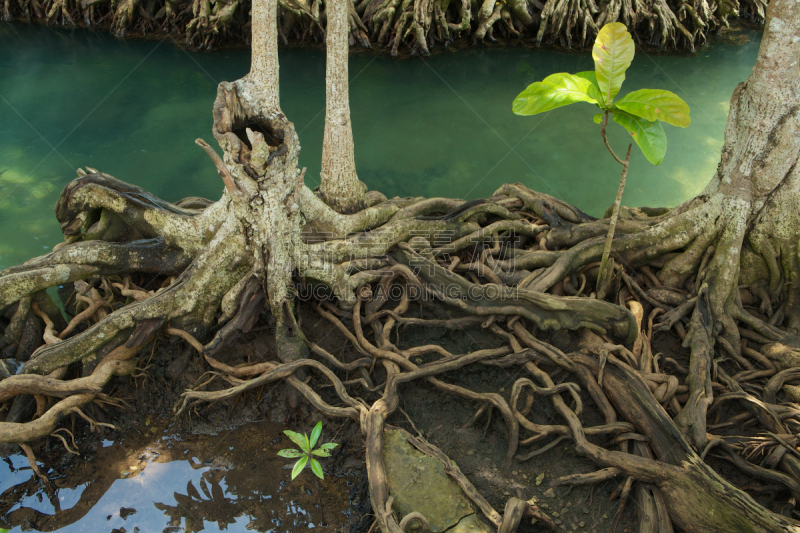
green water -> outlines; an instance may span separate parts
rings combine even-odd
[[[0,269],[46,252],[63,239],[52,211],[59,194],[79,166],[90,166],[142,187],[171,202],[190,195],[217,199],[223,187],[210,161],[192,141],[199,136],[211,141],[211,109],[218,81],[238,79],[248,71],[249,51],[190,54],[163,42],[121,42],[104,33],[56,30],[43,27],[0,24]],[[614,200],[620,169],[607,153],[592,118],[595,108],[586,103],[534,117],[512,115],[511,101],[525,86],[555,72],[593,69],[592,57],[541,50],[476,50],[405,61],[375,56],[351,57],[351,104],[359,177],[371,187],[387,194],[473,198],[488,196],[504,182],[520,182],[573,203],[597,216]],[[760,38],[758,32],[744,32],[744,45],[717,44],[691,57],[651,57],[639,51],[626,79],[627,90],[649,87],[672,90],[691,105],[692,126],[684,130],[665,125],[670,145],[663,165],[653,168],[637,151],[632,158],[624,204],[673,206],[697,193],[712,176],[718,160],[730,96],[738,83],[746,79],[754,65]],[[302,144],[301,164],[308,167],[306,184],[318,185],[324,114],[324,53],[294,50],[281,52],[281,106],[295,124]],[[627,134],[614,123],[609,127],[612,145],[624,153]]]

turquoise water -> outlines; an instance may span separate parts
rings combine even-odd
[[[0,269],[46,252],[63,239],[52,211],[59,194],[79,166],[90,166],[142,187],[171,202],[192,195],[216,199],[223,187],[210,161],[193,142],[199,136],[211,141],[211,109],[218,81],[238,79],[248,71],[250,53],[246,50],[191,54],[161,42],[121,42],[104,33],[57,30],[39,26],[0,24]],[[600,215],[614,199],[620,168],[605,151],[590,105],[576,105],[531,118],[512,115],[511,100],[529,84],[555,72],[593,69],[591,56],[540,50],[476,50],[403,61],[377,56],[351,57],[351,105],[359,176],[372,188],[388,194],[474,198],[488,196],[504,182],[520,182],[573,203],[591,214]],[[744,32],[744,45],[717,44],[691,57],[654,57],[638,52],[622,91],[647,87],[669,89],[684,98],[691,107],[692,125],[686,129],[665,126],[670,145],[663,165],[653,168],[638,151],[633,154],[624,204],[673,206],[699,192],[712,175],[718,161],[729,100],[736,85],[747,78],[754,64],[760,38],[758,32]],[[281,102],[286,115],[295,123],[302,145],[301,164],[308,167],[306,184],[318,184],[324,116],[324,52],[293,50],[281,52]],[[614,123],[609,128],[612,145],[624,153],[627,134]]]

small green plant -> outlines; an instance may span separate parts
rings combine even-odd
[[[556,73],[530,85],[514,99],[512,108],[514,113],[520,115],[533,115],[578,102],[587,102],[595,105],[602,111],[593,117],[596,124],[601,124],[600,132],[606,147],[616,161],[623,166],[619,189],[612,211],[611,220],[598,275],[598,297],[602,297],[601,286],[604,280],[609,280],[614,264],[608,265],[608,260],[626,179],[632,144],[629,145],[626,159],[621,159],[614,153],[606,137],[606,127],[609,116],[628,131],[649,162],[657,166],[663,161],[667,146],[666,136],[660,122],[666,122],[675,126],[686,127],[690,124],[689,107],[682,99],[670,91],[654,89],[642,89],[631,92],[614,102],[625,78],[625,73],[633,60],[635,47],[630,34],[623,23],[609,23],[601,29],[594,44],[592,54],[595,64],[595,70],[574,74]]]
[[[310,437],[290,430],[284,430],[284,433],[296,444],[300,447],[300,450],[290,448],[281,450],[277,453],[281,457],[293,459],[298,458],[292,469],[291,480],[295,479],[304,468],[309,463],[314,474],[321,479],[325,479],[320,462],[312,456],[323,457],[330,457],[330,451],[339,444],[333,443],[327,443],[323,444],[317,449],[314,448],[322,432],[322,423],[321,421],[316,424],[311,433]]]

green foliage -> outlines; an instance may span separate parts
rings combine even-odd
[[[633,40],[622,23],[612,23],[604,26],[597,35],[592,54],[595,64],[595,70],[575,74],[561,73],[550,75],[542,81],[533,83],[514,99],[512,110],[519,115],[532,115],[577,102],[587,102],[596,105],[602,112],[594,116],[595,123],[601,124],[607,115],[611,115],[614,121],[624,127],[649,161],[658,166],[665,156],[667,145],[666,135],[659,121],[683,128],[690,124],[689,107],[682,99],[670,91],[654,89],[642,89],[629,93],[614,103],[614,99],[619,92],[633,58],[635,49]]]
[[[649,121],[659,120],[680,127],[686,127],[690,124],[689,107],[682,99],[670,91],[653,89],[641,89],[628,94],[614,104],[616,108]]]
[[[614,121],[624,127],[630,134],[650,163],[654,165],[658,165],[662,162],[666,152],[667,144],[666,136],[662,127],[659,122],[652,122],[634,115],[622,112],[618,112],[613,115]]]
[[[284,433],[301,449],[283,449],[276,454],[281,457],[293,459],[298,458],[292,469],[291,480],[295,479],[306,466],[310,464],[312,472],[321,479],[325,479],[321,465],[318,460],[310,456],[325,457],[330,457],[330,451],[334,449],[338,444],[334,443],[327,443],[323,444],[317,449],[314,448],[322,432],[322,422],[318,422],[313,429],[310,436],[302,434],[289,430],[284,430]]]
[[[629,67],[633,59],[635,48],[632,38],[623,23],[612,23],[604,26],[599,32],[593,47],[592,54],[595,64],[596,81],[603,97],[605,103],[610,104],[619,91],[625,78],[625,72]]]
[[[589,79],[564,73],[558,73],[547,77],[541,82],[537,82],[529,86],[525,92],[526,98],[518,97],[513,103],[513,110],[516,115],[532,115],[547,111],[570,104],[582,101],[597,104],[598,100],[590,95],[590,90],[598,94],[594,95],[599,97],[599,92]]]

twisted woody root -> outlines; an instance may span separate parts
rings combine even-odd
[[[191,344],[228,388],[209,390],[210,381],[184,393],[175,408],[178,415],[202,403],[234,398],[246,390],[283,380],[326,416],[357,420],[365,436],[371,496],[381,528],[396,532],[404,530],[392,512],[382,455],[382,436],[387,417],[398,408],[400,384],[423,379],[435,388],[482,404],[475,417],[497,408],[508,430],[506,461],[526,461],[567,439],[602,468],[597,473],[566,476],[554,484],[594,483],[623,475],[622,500],[634,489],[643,504],[641,518],[666,527],[670,520],[688,531],[716,531],[746,519],[754,531],[794,530],[794,522],[770,512],[721,478],[702,460],[709,454],[725,458],[748,474],[785,487],[788,495],[798,494],[798,461],[791,429],[800,411],[777,404],[782,385],[800,376],[795,370],[779,371],[795,357],[786,332],[748,313],[739,297],[739,340],[715,339],[729,360],[705,371],[694,368],[713,353],[708,279],[713,278],[713,238],[689,225],[698,211],[713,209],[714,200],[701,198],[668,212],[635,213],[620,222],[613,249],[618,261],[608,294],[625,307],[597,299],[586,289],[594,285],[607,222],[593,219],[569,205],[518,185],[506,185],[488,200],[471,202],[443,199],[398,199],[381,202],[347,219],[348,231],[330,231],[325,241],[306,240],[305,251],[320,252],[305,275],[323,270],[315,261],[326,261],[342,282],[332,288],[346,306],[342,309],[323,301],[316,311],[342,333],[362,356],[346,363],[295,331],[311,357],[233,366],[219,359],[227,345],[254,326],[269,301],[252,263],[240,254],[247,245],[224,222],[231,199],[213,203],[193,198],[171,205],[106,175],[91,172],[66,187],[57,211],[69,243],[47,255],[0,274],[7,325],[3,345],[17,350],[38,333],[41,343],[18,375],[0,381],[0,400],[13,402],[8,418],[24,416],[17,406],[32,394],[38,407],[33,421],[10,420],[0,424],[0,441],[25,443],[53,434],[60,418],[93,401],[104,400],[101,390],[111,377],[135,373],[134,355],[159,335],[178,336]],[[401,327],[471,328],[479,325],[499,338],[503,346],[455,355],[437,344],[400,348]],[[534,503],[511,497],[503,515],[493,509],[442,451],[419,437],[405,436],[418,450],[438,458],[487,519],[502,531],[513,531],[524,515],[550,520]],[[443,374],[476,364],[521,368],[524,373],[507,394],[479,393],[443,380]],[[53,283],[75,283],[75,318],[64,324],[44,289]],[[425,319],[408,315],[412,294],[421,294],[454,309],[455,319]],[[653,345],[674,329],[692,349],[691,366],[655,352]],[[582,349],[567,354],[533,335],[547,329],[580,331]],[[550,401],[564,423],[539,425],[525,417],[539,395]],[[705,418],[723,403],[742,407],[728,422],[706,427]],[[583,390],[604,418],[603,425],[583,427]],[[734,423],[765,425],[769,436],[728,435]],[[340,217],[312,202],[307,210],[317,209],[316,228]],[[68,379],[67,367],[79,361],[92,370],[87,377]],[[322,398],[317,378],[331,384],[340,406]],[[354,386],[383,393],[376,402],[351,394]],[[705,448],[695,448],[682,435],[695,435],[704,427]],[[133,280],[161,279],[160,288],[148,291]],[[574,377],[556,386],[550,375],[560,370]],[[766,456],[769,469],[754,463],[753,449]],[[543,447],[524,453],[517,448],[550,439]],[[220,324],[209,342],[200,343],[215,321]],[[297,377],[304,368],[320,376],[309,381]],[[342,381],[340,373],[355,371],[362,377]],[[389,298],[393,287],[402,287],[400,300]],[[682,289],[661,281],[680,277]],[[702,398],[706,383],[718,396]],[[749,290],[742,292],[749,304],[758,300]],[[371,385],[380,374],[386,375],[382,387]],[[411,362],[423,356],[431,361],[421,364]],[[442,245],[442,232],[454,237]],[[588,441],[605,440],[604,447]]]

